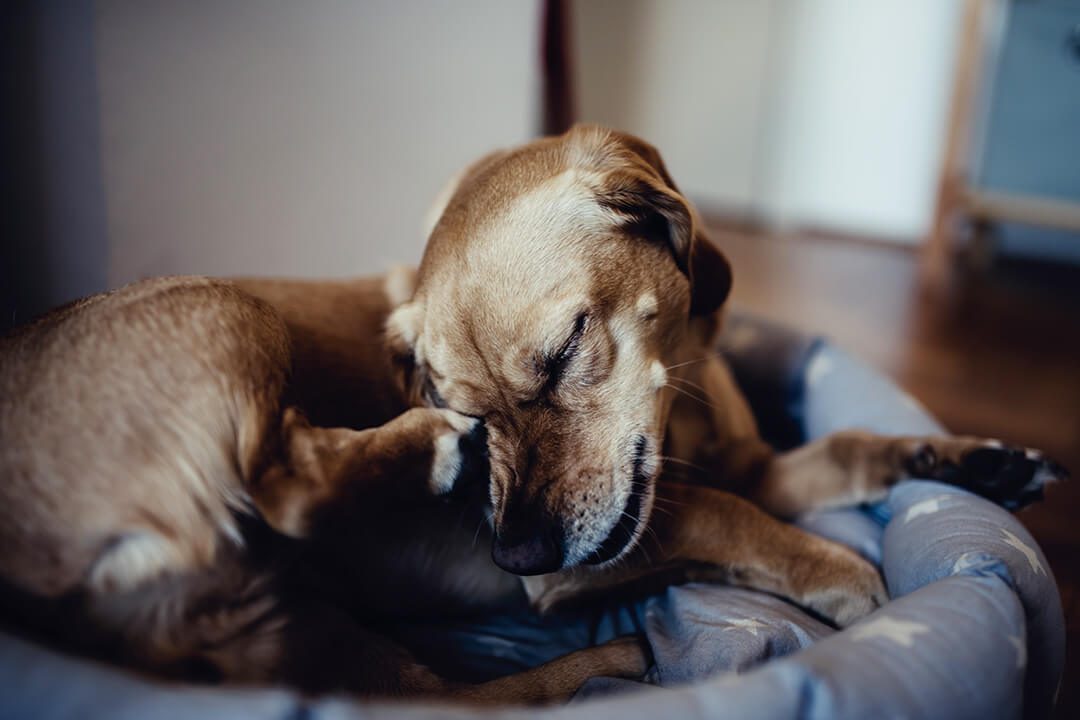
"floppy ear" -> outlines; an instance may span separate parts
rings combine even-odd
[[[726,257],[718,247],[702,233],[696,232],[691,243],[689,267],[692,296],[690,311],[692,315],[705,315],[714,313],[723,305],[729,295],[732,283],[732,273],[730,265]]]
[[[618,164],[604,177],[598,199],[600,203],[627,218],[626,228],[643,236],[664,242],[671,251],[679,268],[688,276],[691,288],[691,315],[706,315],[714,313],[725,301],[730,291],[732,278],[730,266],[725,256],[705,235],[694,210],[676,187],[656,149],[638,138],[620,133],[611,133],[626,152]]]

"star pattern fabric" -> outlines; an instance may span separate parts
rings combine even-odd
[[[748,631],[752,636],[757,637],[759,629],[768,627],[768,625],[755,619],[747,618],[733,618],[726,621],[728,627],[724,630],[729,630],[742,629]]]
[[[1006,529],[1002,528],[1001,532],[1005,539],[1005,543],[1018,550],[1026,559],[1035,575],[1047,573],[1042,565],[1034,549],[1022,541],[1018,536]]]
[[[942,509],[941,501],[945,498],[944,497],[936,497],[921,501],[910,506],[904,516],[904,522],[907,523],[920,516],[934,514]]]
[[[881,638],[887,639],[901,646],[911,648],[914,644],[914,638],[918,635],[929,632],[929,627],[922,623],[897,619],[886,616],[882,616],[868,621],[853,628],[851,632],[853,640],[860,641]]]

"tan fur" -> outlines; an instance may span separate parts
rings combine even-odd
[[[415,296],[388,317],[388,339],[412,398],[438,397],[446,406],[486,420],[492,462],[490,490],[497,562],[501,537],[557,535],[565,546],[556,571],[541,563],[524,586],[539,609],[675,568],[681,577],[715,577],[785,595],[844,626],[883,602],[887,595],[875,568],[848,550],[788,526],[730,493],[737,493],[782,518],[819,508],[879,499],[926,447],[950,462],[988,443],[977,438],[886,438],[858,432],[841,433],[778,456],[760,439],[749,407],[713,346],[731,279],[724,255],[705,237],[695,211],[678,191],[655,149],[637,138],[601,128],[586,126],[486,158],[464,174],[434,227],[418,275]],[[582,316],[589,318],[575,355],[556,385],[550,385],[542,360],[563,343]],[[641,495],[641,506],[631,531],[621,530],[633,495]],[[597,550],[618,536],[617,552],[596,557]],[[502,554],[502,561],[516,568],[521,551]],[[686,487],[689,467],[694,481],[709,487]],[[635,476],[635,441],[642,452]],[[542,540],[514,545],[533,549]]]
[[[394,508],[407,509],[452,489],[459,438],[475,429],[477,421],[448,410],[411,409],[401,414],[377,332],[364,341],[347,297],[386,306],[380,283],[328,283],[306,295],[299,284],[248,281],[249,290],[274,298],[286,309],[303,296],[304,312],[279,312],[231,282],[174,277],[145,282],[75,304],[14,333],[0,347],[0,525],[0,575],[61,644],[157,672],[189,678],[191,669],[208,666],[231,682],[288,682],[311,691],[343,689],[364,694],[443,694],[476,701],[546,701],[566,697],[594,672],[641,675],[645,656],[637,642],[597,648],[552,663],[542,689],[529,675],[488,686],[458,686],[443,681],[386,640],[356,628],[317,598],[295,600],[287,578],[251,557],[237,517],[253,514],[283,535],[304,539]],[[313,426],[296,407],[279,408],[283,397],[323,416],[387,422],[361,430]],[[330,402],[332,392],[363,394],[364,406]]]
[[[759,437],[748,405],[713,347],[732,273],[649,144],[602,128],[583,127],[479,160],[446,193],[419,270],[349,281],[157,279],[72,304],[0,340],[0,577],[21,617],[69,646],[155,672],[185,677],[208,668],[230,682],[286,682],[307,690],[383,695],[441,694],[475,702],[546,701],[567,697],[591,674],[638,676],[648,657],[636,640],[591,649],[480,687],[449,684],[346,614],[398,618],[495,608],[524,590],[540,610],[653,577],[719,579],[783,594],[843,626],[885,601],[877,570],[845,548],[809,535],[772,517],[877,497],[930,447],[938,459],[957,461],[985,440],[838,435],[778,456]],[[455,488],[467,460],[459,447],[484,427],[491,467],[485,503],[431,503]],[[492,541],[497,562],[527,571],[538,547],[550,556],[523,581],[491,563]],[[697,486],[687,485],[685,468],[695,468]]]

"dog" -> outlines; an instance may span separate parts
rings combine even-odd
[[[342,690],[360,695],[453,697],[472,702],[549,702],[565,698],[591,675],[641,676],[649,663],[647,649],[632,637],[581,651],[518,675],[472,686],[444,680],[356,617],[410,617],[498,607],[522,592],[539,611],[657,581],[718,580],[780,594],[842,628],[884,603],[888,595],[876,568],[853,552],[783,521],[806,511],[881,499],[893,483],[909,475],[949,480],[1013,508],[1031,501],[1063,470],[1037,453],[978,438],[880,436],[860,431],[841,432],[781,455],[760,440],[751,411],[714,346],[732,279],[731,269],[650,145],[625,133],[579,125],[565,134],[490,155],[469,167],[443,195],[420,266],[381,278],[335,281],[156,279],[75,303],[10,334],[0,345],[0,572],[19,621],[77,649],[162,674],[246,683],[287,683],[308,692]],[[703,469],[694,485],[671,468],[682,462]]]

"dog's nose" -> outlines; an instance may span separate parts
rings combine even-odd
[[[493,561],[501,568],[517,575],[536,575],[554,572],[562,567],[565,554],[561,530],[556,525],[538,531],[534,530],[526,534],[497,533],[492,550]]]

